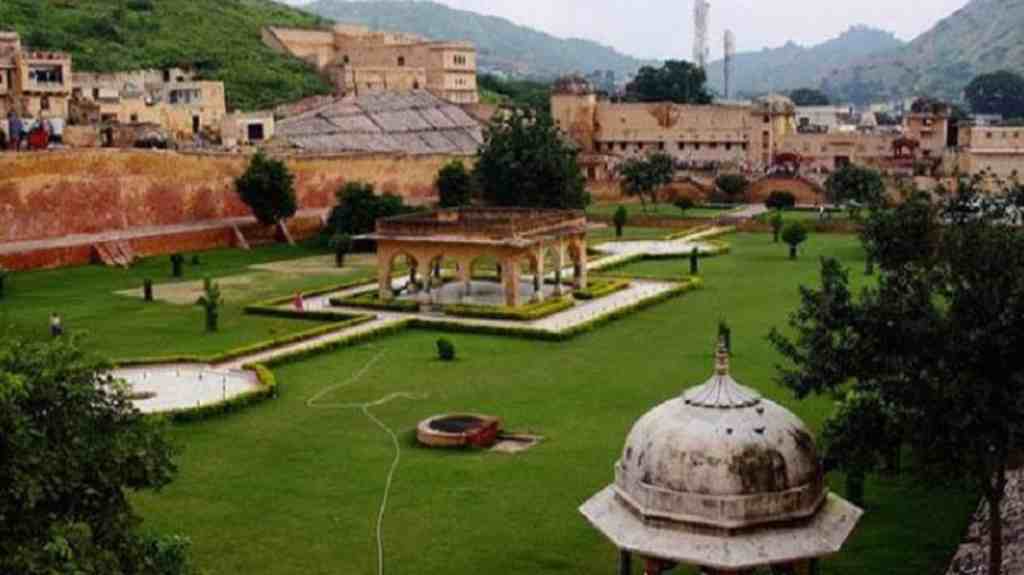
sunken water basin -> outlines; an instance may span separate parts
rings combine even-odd
[[[420,443],[428,447],[445,448],[477,447],[490,448],[496,443],[503,429],[503,423],[500,418],[476,414],[447,414],[432,417],[420,423],[417,428],[417,438]]]

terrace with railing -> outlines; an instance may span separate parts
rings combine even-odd
[[[431,212],[411,214],[378,220],[376,226],[376,236],[429,238],[434,237],[464,237],[468,239],[502,240],[582,232],[586,227],[586,217],[583,211],[567,210],[552,210],[521,208],[464,208],[436,210]]]

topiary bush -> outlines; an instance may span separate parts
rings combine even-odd
[[[691,198],[683,196],[685,197],[678,198],[673,205],[681,211],[683,216],[685,216],[686,212],[693,208],[695,206],[695,202]]]
[[[8,271],[2,266],[0,266],[0,299],[4,299],[5,289],[5,280],[8,275]]]
[[[795,195],[789,192],[776,190],[771,192],[765,203],[765,206],[770,209],[781,210],[794,208],[796,205],[796,199]]]
[[[456,360],[456,349],[453,343],[445,338],[437,339],[436,345],[439,359],[445,362],[451,362]]]
[[[794,221],[785,226],[782,232],[782,238],[784,242],[790,246],[790,259],[797,260],[798,250],[798,246],[806,241],[808,237],[808,232],[805,226],[800,221]]]
[[[614,214],[613,221],[616,231],[616,237],[621,238],[623,234],[623,229],[627,222],[628,218],[628,213],[625,207],[620,205]]]
[[[185,259],[183,255],[179,253],[176,253],[170,256],[170,260],[172,264],[172,273],[173,277],[178,278],[183,277],[183,268],[185,261]]]

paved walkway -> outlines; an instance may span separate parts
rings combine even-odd
[[[737,210],[731,211],[724,215],[730,219],[745,220],[752,219],[769,211],[769,209],[763,204],[748,204]]]
[[[353,337],[389,329],[413,319],[430,323],[455,323],[467,326],[491,327],[514,331],[562,334],[579,326],[611,315],[622,309],[656,298],[674,288],[676,283],[635,279],[627,289],[596,300],[578,301],[574,307],[549,317],[529,322],[460,318],[432,312],[405,313],[389,312],[375,313],[374,320],[303,341],[255,353],[216,365],[192,364],[174,364],[118,369],[113,372],[114,376],[128,381],[136,392],[157,394],[153,397],[136,401],[137,406],[149,413],[191,408],[227,400],[258,389],[260,384],[253,374],[242,369],[244,365],[262,363]],[[591,268],[598,269],[644,254],[687,253],[694,247],[706,251],[711,247],[700,242],[700,238],[722,233],[723,229],[715,228],[687,237],[667,242],[621,242],[616,248],[605,250],[613,254],[594,261]],[[343,316],[368,314],[364,309],[331,306],[330,300],[375,291],[376,285],[365,285],[306,299],[304,308],[309,311],[328,311]],[[401,287],[405,279],[395,279],[395,287]],[[291,309],[291,303],[282,305],[281,309]]]
[[[193,223],[163,226],[135,227],[127,229],[94,234],[77,234],[45,239],[0,243],[0,255],[15,254],[58,248],[68,248],[78,246],[151,237],[221,229],[229,229],[234,226],[244,226],[257,224],[256,218],[251,216],[243,217],[202,221]],[[327,213],[328,209],[307,209],[298,211],[295,217],[321,217]]]

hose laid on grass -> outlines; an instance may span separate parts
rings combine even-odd
[[[348,404],[319,404],[320,400],[333,392],[356,383],[377,364],[384,355],[383,350],[376,355],[354,375],[342,383],[324,389],[306,401],[307,407],[315,409],[358,409],[390,437],[394,448],[395,454],[387,475],[383,497],[377,516],[376,535],[378,558],[378,575],[384,575],[384,551],[383,528],[384,519],[394,478],[401,461],[401,446],[398,434],[371,412],[371,408],[380,407],[398,399],[417,400],[424,400],[425,396],[402,392],[391,394],[372,402]]]

